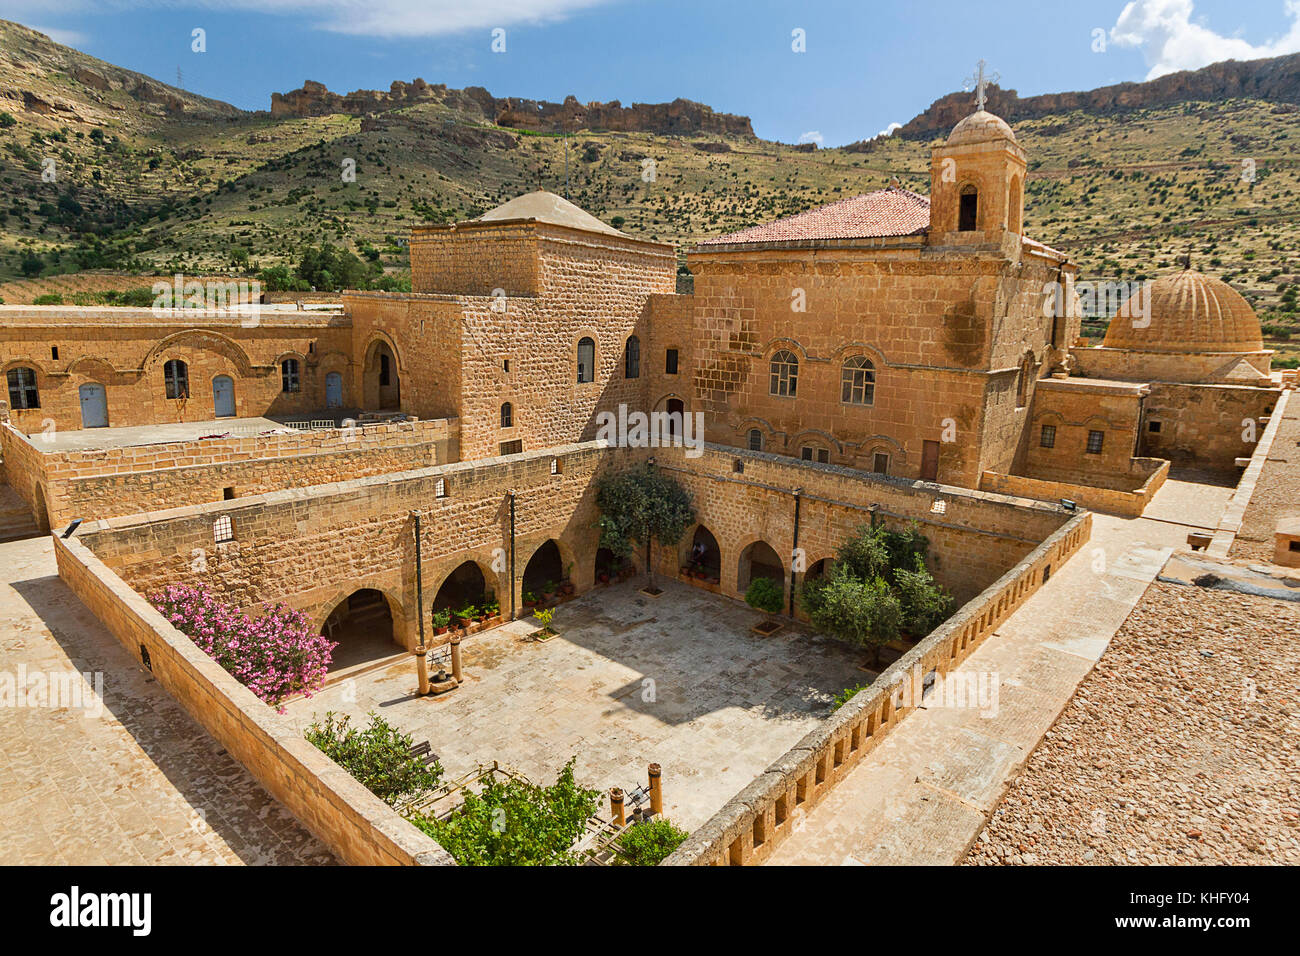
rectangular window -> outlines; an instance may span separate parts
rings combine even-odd
[[[1150,421],[1148,424],[1148,430],[1152,433],[1161,433],[1161,421]]]
[[[1040,438],[1040,446],[1044,448],[1053,448],[1055,443],[1056,431],[1056,426],[1052,425],[1043,425],[1041,429]]]
[[[444,498],[448,496],[448,486],[445,478],[438,478],[435,483],[435,498]]]
[[[761,430],[757,429],[751,429],[748,434],[748,446],[751,451],[762,451],[763,443]]]
[[[813,449],[808,446],[803,446],[801,449],[801,459],[805,461],[813,461]]]
[[[671,348],[666,351],[665,373],[669,375],[674,375],[678,374],[679,349]]]
[[[1104,441],[1104,432],[1100,430],[1089,430],[1086,448],[1087,454],[1101,454]]]
[[[889,455],[884,453],[875,453],[873,459],[873,472],[878,474],[887,475],[889,471]]]
[[[826,449],[817,449],[817,461],[820,463],[829,463],[829,451]]]
[[[517,439],[500,443],[500,455],[511,455],[521,453],[523,449],[521,439]]]
[[[51,346],[51,356],[52,360],[59,360],[59,351],[58,346]]]
[[[232,520],[229,516],[222,515],[214,523],[214,543],[223,543],[235,540],[234,539]]]

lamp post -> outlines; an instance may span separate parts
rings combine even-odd
[[[426,653],[423,602],[421,547],[421,510],[414,510],[412,514],[414,521],[415,551],[417,584],[417,610],[419,642],[414,652],[417,660],[418,692],[421,696],[429,695],[430,689]]]

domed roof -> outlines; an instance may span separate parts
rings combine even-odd
[[[515,198],[479,216],[479,221],[524,220],[535,220],[546,223],[619,236],[626,235],[599,220],[571,202],[551,192],[539,190]]]
[[[985,110],[981,109],[963,118],[952,130],[947,140],[947,146],[984,142],[999,139],[1006,139],[1016,142],[1013,130],[1003,119]]]
[[[1152,282],[1146,294],[1149,300],[1149,321],[1144,313],[1135,319],[1126,313],[1112,318],[1104,340],[1104,347],[1160,352],[1255,352],[1263,349],[1260,323],[1253,309],[1245,299],[1222,280],[1204,275],[1190,268],[1178,273],[1164,276]]]

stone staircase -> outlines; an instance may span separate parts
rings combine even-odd
[[[32,513],[26,504],[10,486],[0,484],[0,543],[35,537],[41,535]]]

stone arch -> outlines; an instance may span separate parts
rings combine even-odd
[[[955,231],[979,231],[983,226],[986,214],[987,198],[987,190],[981,176],[969,176],[955,184],[955,220],[953,227]]]
[[[810,359],[805,348],[795,339],[786,337],[775,337],[767,342],[760,353],[765,363],[770,362],[773,355],[777,352],[783,350],[789,350],[795,352],[801,364]]]
[[[872,344],[860,341],[853,341],[840,346],[831,353],[831,364],[837,368],[841,366],[844,360],[856,354],[864,354],[873,364],[877,370],[891,364],[883,351],[878,347]]]
[[[187,329],[166,336],[152,347],[140,364],[140,372],[147,373],[171,351],[186,348],[202,349],[222,356],[230,361],[240,376],[247,377],[252,375],[255,367],[242,347],[232,339],[220,333],[199,329]]]
[[[81,356],[68,364],[64,370],[64,374],[71,376],[80,376],[85,380],[97,382],[106,386],[113,383],[119,376],[118,369],[107,360],[96,356]]]
[[[781,556],[780,551],[760,536],[755,536],[747,541],[737,552],[737,574],[736,581],[737,593],[742,597],[755,576],[769,577],[785,591],[787,566],[786,562]]]
[[[392,339],[386,332],[377,330],[372,336],[363,354],[362,374],[363,378],[363,402],[366,407],[378,410],[397,410],[401,408],[401,380],[403,376],[403,365],[400,353]]]
[[[521,592],[529,592],[540,595],[547,583],[558,585],[563,578],[566,563],[565,552],[558,537],[547,537],[533,551],[524,563],[520,579]]]
[[[704,522],[699,522],[683,536],[678,548],[679,566],[689,567],[692,571],[699,570],[705,572],[705,577],[720,581],[723,562],[723,554],[720,542],[717,537]]]
[[[500,601],[500,583],[499,574],[480,558],[472,555],[466,557],[439,578],[425,598],[425,607],[431,611],[437,611],[445,608],[454,609],[487,597],[489,593]]]
[[[790,446],[797,449],[804,440],[815,440],[827,444],[838,454],[843,454],[845,445],[830,433],[820,429],[806,429],[795,434],[790,441]]]
[[[399,604],[392,595],[379,588],[355,588],[330,603],[318,630],[329,639],[337,642],[329,668],[330,674],[401,653],[403,645],[399,629],[403,622]]]

